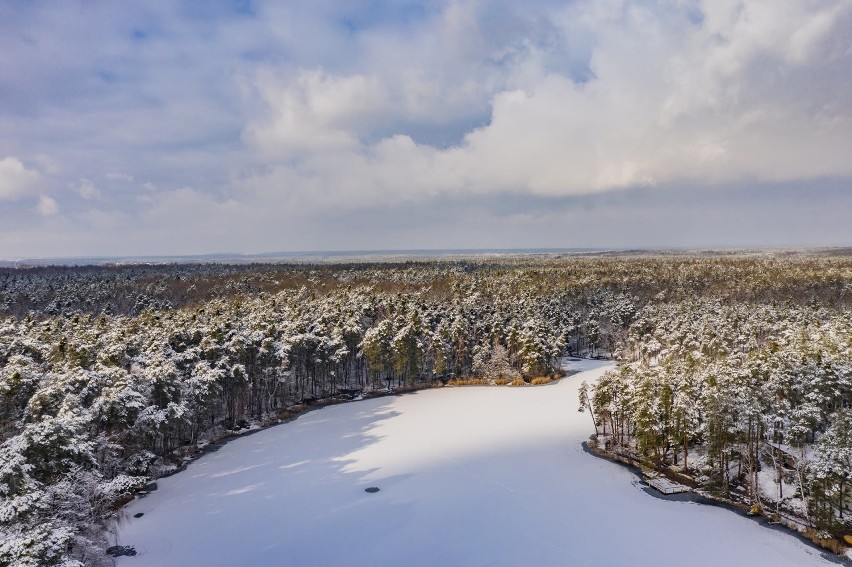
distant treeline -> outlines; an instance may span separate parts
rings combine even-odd
[[[341,287],[368,285],[378,291],[425,292],[433,296],[452,295],[452,285],[458,278],[475,280],[479,274],[535,273],[540,286],[591,294],[604,290],[634,296],[643,304],[662,291],[669,301],[694,297],[715,297],[737,301],[780,302],[816,301],[822,305],[836,307],[852,303],[852,291],[849,286],[852,263],[851,257],[824,258],[803,256],[787,258],[773,256],[675,257],[602,257],[514,257],[449,261],[407,261],[378,263],[302,264],[165,264],[108,266],[0,268],[0,316],[33,317],[80,314],[137,315],[146,309],[166,310],[244,294],[273,293],[305,287],[326,293]]]

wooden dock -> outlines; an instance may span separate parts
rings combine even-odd
[[[680,484],[660,475],[656,475],[654,476],[648,476],[646,480],[649,485],[662,493],[668,495],[692,491],[690,487]]]

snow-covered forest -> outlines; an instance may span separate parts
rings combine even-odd
[[[852,379],[852,259],[822,257],[554,257],[543,256],[445,261],[303,265],[184,265],[0,269],[0,565],[92,565],[107,561],[103,534],[116,510],[151,480],[175,470],[204,445],[231,434],[278,421],[311,406],[379,393],[440,385],[450,380],[522,386],[551,379],[562,355],[613,356],[627,363],[603,378],[589,394],[597,424],[608,444],[630,446],[660,464],[688,464],[702,481],[723,490],[741,485],[753,500],[769,498],[756,473],[775,465],[779,496],[805,495],[803,512],[813,527],[839,537],[847,528],[850,474],[850,383]]]
[[[616,354],[625,364],[601,377],[581,403],[593,411],[598,438],[609,451],[639,458],[657,468],[681,473],[680,479],[753,506],[753,510],[808,531],[818,540],[841,540],[852,531],[852,490],[852,320],[847,308],[833,308],[813,298],[797,303],[788,299],[770,303],[741,303],[719,298],[696,300],[648,305],[637,315]],[[846,294],[840,292],[837,305],[843,304]]]

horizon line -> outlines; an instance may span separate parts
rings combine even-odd
[[[391,249],[327,250],[310,250],[251,253],[247,252],[220,252],[193,254],[148,254],[36,257],[0,258],[0,267],[26,267],[106,265],[111,264],[139,264],[152,263],[163,264],[189,262],[194,263],[223,263],[228,259],[248,261],[248,263],[263,263],[262,260],[293,260],[346,258],[353,259],[378,256],[388,258],[408,256],[439,258],[449,256],[484,255],[520,255],[568,254],[575,255],[612,254],[693,253],[703,254],[714,253],[772,253],[845,252],[852,255],[852,246],[671,246],[666,247],[550,247],[494,248],[437,248]]]

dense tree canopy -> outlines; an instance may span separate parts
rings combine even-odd
[[[626,444],[629,439],[662,463],[702,443],[710,447],[715,482],[731,483],[731,461],[754,470],[767,443],[812,447],[812,467],[806,471],[814,516],[827,517],[842,504],[849,482],[850,304],[852,297],[852,262],[846,259],[749,257],[554,257],[544,256],[377,264],[123,266],[0,270],[0,559],[0,564],[51,565],[97,564],[103,557],[102,532],[115,510],[150,480],[174,470],[204,444],[240,429],[274,422],[314,402],[430,385],[468,376],[516,385],[556,371],[564,354],[613,355],[630,362],[588,392],[597,420]]]

